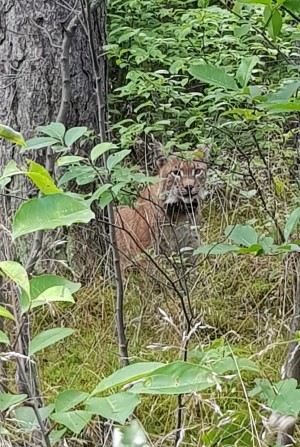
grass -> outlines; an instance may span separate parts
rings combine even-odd
[[[286,324],[291,314],[291,304],[288,298],[287,280],[282,260],[272,257],[255,257],[245,256],[237,258],[227,256],[202,259],[190,289],[192,309],[204,328],[195,332],[190,344],[190,348],[206,349],[214,340],[220,337],[237,349],[246,357],[251,357],[261,368],[260,376],[277,381],[280,377],[280,369],[283,362],[288,334]],[[114,312],[114,289],[110,281],[99,280],[95,285],[84,288],[78,293],[75,306],[55,306],[50,313],[37,312],[34,326],[35,332],[53,326],[63,325],[75,328],[75,335],[39,354],[40,373],[43,388],[47,401],[51,401],[60,392],[66,389],[77,389],[91,391],[100,380],[115,371],[119,366],[119,359]],[[167,362],[182,357],[182,341],[183,321],[180,301],[175,294],[139,273],[131,273],[126,281],[125,320],[131,361],[152,360]],[[226,437],[227,424],[218,427],[220,419],[215,404],[219,406],[223,419],[231,420],[228,431],[236,424],[237,432],[228,438],[237,440],[239,447],[248,446],[254,434],[250,427],[250,410],[241,383],[237,385],[230,383],[220,392],[210,390],[200,395],[189,397],[185,401],[184,425],[187,429],[183,446],[201,446],[201,432],[209,445],[230,445],[216,443],[220,436]],[[177,399],[173,397],[146,396],[142,400],[142,404],[138,407],[137,414],[155,445],[173,445],[173,431],[175,427]],[[203,227],[204,242],[220,240],[225,226],[230,223],[227,215],[211,209],[206,209],[206,223]],[[247,374],[242,376],[247,390],[254,386],[253,375]],[[256,420],[261,409],[254,400],[250,407]],[[248,207],[239,217],[240,222],[250,216]],[[245,429],[239,434],[241,425]],[[233,213],[231,221],[236,219]]]

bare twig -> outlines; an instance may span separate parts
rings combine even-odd
[[[120,356],[120,360],[123,366],[129,365],[127,342],[125,331],[123,308],[124,294],[124,290],[123,281],[120,263],[120,256],[117,248],[116,239],[114,212],[112,202],[107,207],[108,212],[109,228],[112,250],[114,267],[114,271],[116,287],[116,303],[115,308]],[[94,75],[96,83],[96,92],[98,112],[98,120],[100,136],[100,141],[103,142],[107,141],[106,123],[107,119],[106,113],[107,107],[106,103],[107,97],[105,99],[103,92],[107,92],[107,73],[101,75],[101,68],[96,53],[94,44],[92,28],[91,8],[89,0],[85,0],[85,4],[82,5],[85,24],[87,29],[90,51],[92,62]],[[106,32],[105,28],[106,18],[106,2],[103,0],[98,2],[102,9],[102,29],[103,35],[102,42],[106,42]],[[99,47],[99,53],[103,55],[103,48]],[[107,158],[107,153],[104,157],[104,163],[106,166]]]

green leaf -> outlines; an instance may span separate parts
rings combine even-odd
[[[10,319],[15,321],[15,318],[14,317],[7,309],[0,305],[0,317],[2,317]]]
[[[282,17],[278,9],[272,9],[271,6],[265,6],[264,13],[265,24],[270,35],[274,40],[279,34],[281,30],[282,26]]]
[[[300,4],[299,0],[285,0],[284,5],[285,8],[293,12],[300,13]]]
[[[93,398],[89,399],[86,403],[86,410],[91,413],[97,415],[101,416],[107,419],[110,419],[121,424],[124,424],[126,420],[133,412],[136,407],[140,402],[140,397],[135,394],[128,392],[121,392],[107,397],[99,398]]]
[[[131,424],[121,427],[114,427],[114,447],[151,447],[148,441],[144,431],[141,425],[137,420],[134,420],[129,423]]]
[[[131,150],[122,150],[122,151],[112,154],[108,157],[107,164],[107,168],[109,172],[118,164],[128,155],[130,154]]]
[[[48,125],[44,126],[39,126],[38,125],[37,130],[44,134],[54,138],[56,140],[63,141],[63,137],[65,133],[65,126],[61,123],[57,122],[53,122]]]
[[[48,147],[56,144],[60,141],[51,137],[37,137],[26,141],[26,147],[20,152],[22,153],[28,150],[35,150]]]
[[[271,4],[272,0],[238,0],[239,3],[246,4],[256,4],[267,5],[271,6]]]
[[[246,24],[235,28],[234,31],[235,38],[236,37],[242,37],[247,34],[250,30],[251,29],[251,25],[250,24]]]
[[[225,70],[211,65],[205,64],[196,64],[198,65],[193,65],[189,68],[188,72],[196,79],[209,84],[212,85],[223,87],[223,88],[236,91],[239,90],[237,85],[233,77],[226,74]]]
[[[47,195],[50,194],[56,194],[62,192],[55,184],[53,180],[48,172],[44,167],[37,163],[33,161],[29,160],[29,170],[27,174],[26,174],[43,194]]]
[[[75,164],[83,160],[85,160],[85,158],[81,156],[63,156],[59,158],[56,163],[58,167],[59,166],[63,166],[71,164]]]
[[[238,247],[233,245],[222,243],[220,244],[211,244],[198,247],[194,252],[195,255],[203,254],[208,255],[223,255],[229,253],[235,252],[240,248]]]
[[[255,363],[248,359],[235,356],[233,357],[229,356],[224,358],[217,361],[213,366],[213,371],[220,375],[233,371],[233,372],[240,371],[260,372],[259,367]]]
[[[67,430],[67,428],[63,428],[65,429],[57,430],[52,430],[50,434],[49,433],[49,437],[51,445],[51,446],[57,444],[61,439],[63,437]]]
[[[25,394],[21,394],[17,395],[6,393],[0,393],[0,412],[5,411],[12,406],[24,401],[27,397],[27,395]]]
[[[276,113],[280,112],[284,113],[293,112],[297,111],[298,113],[300,110],[300,100],[299,102],[295,102],[289,101],[291,102],[284,102],[270,103],[266,102],[261,105],[265,107],[266,107],[270,110],[272,110]]]
[[[14,261],[4,261],[0,262],[0,270],[17,284],[26,292],[29,297],[30,295],[30,289],[28,276],[26,270],[18,263]]]
[[[108,151],[118,149],[118,146],[114,144],[107,142],[98,144],[92,149],[91,154],[91,159],[93,162]]]
[[[23,406],[15,410],[15,419],[17,419],[23,429],[31,431],[37,428],[39,425],[35,412],[32,407],[27,406]],[[54,409],[54,404],[51,404],[44,407],[38,409],[40,416],[43,422],[46,418],[48,418]]]
[[[240,64],[238,68],[236,76],[238,81],[241,86],[241,87],[245,88],[248,84],[249,80],[250,80],[252,71],[255,66],[259,61],[259,58],[256,56],[252,56],[248,57],[245,57],[242,59]]]
[[[289,82],[286,82],[282,85],[280,87],[276,92],[268,94],[267,96],[268,100],[266,104],[274,102],[277,103],[283,103],[289,100],[298,90],[300,86],[300,80],[296,79],[292,80],[289,80]]]
[[[146,394],[179,395],[178,394],[198,392],[212,387],[217,385],[217,379],[210,369],[205,367],[181,361],[176,361],[155,370],[147,376],[145,381],[135,384],[131,389],[131,393]]]
[[[225,231],[225,235],[231,240],[240,245],[247,247],[257,244],[258,239],[258,235],[253,227],[249,225],[244,225],[237,224],[239,225],[232,226],[228,226]]]
[[[113,185],[109,183],[107,184],[101,185],[93,194],[90,199],[87,200],[87,203],[91,204],[93,201],[97,200],[107,191],[113,186]]]
[[[12,232],[15,239],[25,234],[31,233],[40,230],[54,229],[63,226],[69,226],[75,223],[87,223],[95,217],[94,213],[88,208],[84,202],[63,194],[52,194],[47,196],[29,200],[21,205],[14,216],[12,228]]]
[[[45,290],[45,291],[41,293],[38,297],[31,301],[31,308],[33,308],[52,302],[69,302],[74,303],[74,299],[71,294],[68,288],[61,286],[55,286]]]
[[[64,138],[65,144],[69,147],[73,144],[80,138],[84,135],[87,130],[88,130],[87,127],[76,127],[69,129],[65,134]]]
[[[72,390],[66,390],[61,393],[56,397],[55,402],[55,411],[58,413],[67,411],[76,406],[85,400],[89,397],[89,394],[82,391]]]
[[[299,223],[300,217],[300,207],[298,207],[290,214],[288,218],[284,229],[284,233],[285,241],[287,241],[289,237]]]
[[[75,434],[79,434],[83,429],[89,422],[93,416],[91,414],[85,411],[81,410],[75,410],[77,411],[55,413],[51,415],[51,419],[52,419],[56,422],[65,426]]]
[[[145,377],[156,369],[160,368],[164,364],[157,362],[144,362],[140,363],[136,363],[125,367],[118,370],[108,377],[102,380],[97,386],[91,394],[92,395],[102,392],[106,390],[117,386],[121,386],[127,383],[138,380]]]
[[[36,336],[32,339],[29,345],[29,356],[31,356],[37,352],[63,339],[73,334],[74,330],[70,328],[54,328],[42,332]]]
[[[101,209],[104,209],[114,198],[111,192],[109,191],[104,191],[106,192],[102,192],[100,198],[99,205]]]
[[[76,293],[80,288],[82,284],[78,283],[72,282],[60,276],[54,275],[40,275],[30,280],[30,295],[32,301],[36,300],[38,296],[42,294],[48,289],[60,286],[68,289],[71,294]],[[30,301],[27,295],[23,292],[20,296],[22,313],[26,312],[30,307]]]
[[[14,130],[8,126],[1,124],[0,125],[0,138],[2,138],[6,140],[15,144],[17,144],[24,147],[26,144],[24,139],[22,135],[18,132]]]
[[[0,345],[1,343],[5,344],[9,344],[10,342],[6,334],[1,330],[0,331]]]
[[[292,378],[288,379],[282,380],[272,385],[267,379],[256,380],[257,387],[248,394],[251,396],[257,394],[258,391],[262,398],[262,399],[267,401],[267,405],[273,410],[281,414],[290,415],[297,417],[300,411],[300,389],[297,389],[297,380]]]

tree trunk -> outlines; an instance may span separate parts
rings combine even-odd
[[[92,65],[90,60],[88,40],[81,15],[81,2],[76,0],[61,1],[49,0],[5,0],[0,9],[0,123],[5,124],[22,133],[26,140],[36,134],[36,127],[58,120],[64,123],[66,128],[77,126],[86,126],[97,131],[97,110]],[[61,263],[57,262],[53,246],[54,238],[67,240],[63,253],[64,258],[77,279],[91,281],[95,275],[106,247],[103,243],[105,228],[94,222],[88,226],[81,225],[67,230],[60,230],[54,233],[46,232],[39,256],[39,271],[55,272],[60,270]],[[0,260],[16,260],[26,265],[35,235],[23,237],[14,244],[11,239],[10,230],[13,215],[24,199],[37,194],[36,190],[24,176],[18,175],[13,177],[10,183],[0,194]],[[19,148],[0,139],[0,173],[12,158],[20,165],[26,165],[26,158],[34,158],[43,165],[47,166],[46,151],[41,150],[20,155]],[[105,36],[102,9],[102,0],[91,0],[93,34],[97,48],[103,48]],[[22,331],[18,335],[18,350],[26,355],[30,328],[28,320],[21,324]],[[30,370],[26,361],[22,367],[30,381],[31,395],[37,397],[39,393],[36,374]],[[70,48],[67,48],[66,57],[70,73],[69,79],[63,79],[61,61],[66,37],[69,37]],[[63,102],[62,98],[66,82],[70,88],[70,99]],[[103,59],[99,59],[104,80],[106,68]],[[24,383],[19,375],[19,388],[23,392]],[[5,296],[5,301],[12,303],[12,296]],[[58,257],[62,259],[61,252]],[[104,90],[106,100],[106,88]]]
[[[80,2],[75,0],[64,2],[37,0],[24,0],[20,2],[6,0],[0,15],[0,103],[0,122],[8,125],[21,132],[25,138],[31,138],[35,133],[36,127],[56,120],[60,107],[62,91],[61,60],[63,38],[70,23],[76,21],[72,31],[70,52],[69,53],[71,98],[69,104],[69,111],[65,125],[69,127],[86,125],[89,129],[97,129],[97,110],[95,98],[93,75],[87,38],[80,19],[76,20],[80,13]],[[93,224],[86,227],[73,229],[69,232],[68,245],[65,251],[68,261],[78,277],[91,278],[95,272],[103,250],[100,227]],[[11,219],[21,202],[20,197],[26,198],[35,191],[32,185],[22,176],[15,176],[5,192],[14,191],[14,196],[1,196],[1,220],[5,227],[10,228]],[[26,157],[37,156],[39,162],[45,165],[45,150],[20,156],[18,148],[1,140],[0,165],[1,172],[11,158],[24,165]],[[97,48],[103,47],[103,30],[101,14],[101,0],[98,7],[92,10],[93,25]],[[28,255],[28,247],[23,237],[9,257],[17,257],[24,265]],[[43,251],[44,258],[54,258],[53,253]],[[0,255],[2,260],[7,258],[2,245]],[[42,260],[41,268],[46,267]],[[47,249],[50,244],[43,244]],[[54,262],[54,267],[58,265]]]

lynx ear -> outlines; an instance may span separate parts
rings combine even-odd
[[[152,134],[151,136],[152,142],[151,141],[150,145],[153,150],[154,156],[156,163],[157,167],[160,169],[167,161],[167,159],[163,152],[163,147],[162,143],[154,138]]]

